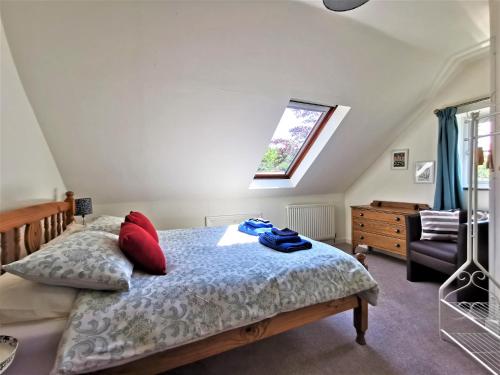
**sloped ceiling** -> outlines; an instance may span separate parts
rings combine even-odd
[[[467,48],[489,37],[489,10],[488,1],[480,0],[383,0],[370,0],[367,4],[350,12],[341,13],[342,15],[367,25],[387,35],[417,48],[430,51],[445,56],[451,56],[461,49]],[[304,0],[306,3],[323,9],[323,0]]]
[[[26,91],[67,186],[100,202],[144,201],[178,197],[282,195],[343,192],[366,169],[397,131],[404,119],[424,99],[436,76],[450,55],[486,38],[470,23],[457,25],[434,16],[429,20],[423,10],[413,14],[409,9],[421,6],[421,2],[404,2],[408,7],[371,0],[365,7],[348,14],[336,14],[309,2],[200,1],[196,2],[104,2],[1,2],[2,18],[13,55]],[[284,109],[290,98],[330,105],[343,104],[353,108],[297,188],[277,191],[249,191],[248,186]],[[442,7],[469,16],[471,6],[481,15],[488,3],[483,1],[467,4],[444,1]],[[407,28],[414,16],[433,29],[429,33],[429,46]],[[379,11],[394,11],[390,17]]]

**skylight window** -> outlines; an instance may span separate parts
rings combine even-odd
[[[315,141],[335,110],[335,107],[331,107],[299,102],[295,101],[290,101],[282,116],[280,121],[272,137],[270,144],[261,161],[254,178],[258,179],[273,178],[290,179],[293,174]]]

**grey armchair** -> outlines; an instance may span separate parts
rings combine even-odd
[[[410,215],[406,217],[407,225],[407,280],[412,282],[428,280],[433,270],[446,275],[451,275],[466,261],[467,255],[467,212],[463,210],[460,214],[460,220],[457,242],[420,240],[422,230],[421,225],[420,214]],[[479,222],[478,227],[478,261],[488,270],[488,222]],[[487,292],[482,293],[476,288],[466,288],[468,289],[458,292],[458,301],[482,301],[487,300]],[[472,265],[467,271],[472,272],[478,269]],[[480,284],[483,287],[487,289],[488,285],[487,281]],[[458,288],[465,282],[458,281]]]

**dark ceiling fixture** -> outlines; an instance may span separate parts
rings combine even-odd
[[[326,8],[333,11],[339,12],[348,11],[359,7],[364,4],[370,0],[323,0],[323,2]]]

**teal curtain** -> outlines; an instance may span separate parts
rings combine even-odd
[[[458,128],[457,121],[455,116],[457,111],[457,107],[450,107],[437,111],[439,127],[438,149],[435,198],[434,199],[434,210],[447,210],[461,208],[463,207],[462,190],[461,177],[460,179],[461,170],[458,152]]]

